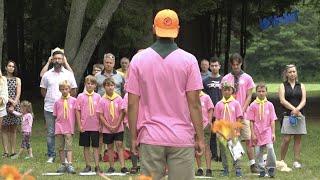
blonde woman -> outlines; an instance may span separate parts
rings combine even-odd
[[[2,76],[1,70],[0,72],[0,129],[1,133],[2,123],[3,117],[7,115],[6,108],[6,104],[8,101],[8,93],[7,80],[5,76]],[[8,157],[8,153],[6,152],[4,152],[4,154],[2,156]]]
[[[293,149],[294,153],[294,159],[293,168],[301,168],[300,158],[301,146],[301,141],[302,135],[307,134],[306,125],[304,114],[304,109],[306,102],[306,90],[304,85],[298,81],[298,75],[296,66],[291,64],[286,66],[283,74],[284,82],[280,85],[279,92],[279,96],[280,102],[283,107],[283,118],[281,130],[282,137],[281,150],[281,159],[283,162],[288,151],[288,147],[292,137],[294,138],[294,145]]]

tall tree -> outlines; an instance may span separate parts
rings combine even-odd
[[[93,23],[89,29],[82,42],[78,44],[77,38],[69,38],[65,40],[65,44],[72,44],[67,46],[69,48],[71,47],[76,49],[76,53],[73,59],[72,57],[70,62],[71,62],[77,82],[78,83],[80,82],[86,69],[90,59],[99,41],[103,35],[108,26],[110,20],[113,14],[120,4],[121,0],[107,0],[104,4],[98,15]],[[78,12],[79,11],[75,10],[70,12],[69,19],[77,18]],[[79,25],[74,23],[68,24],[68,29],[75,29],[73,26],[79,27]],[[75,6],[74,3],[78,3],[78,0],[73,0],[71,7]],[[73,44],[67,41],[73,40]],[[81,5],[85,5],[88,3],[84,3]]]
[[[0,0],[0,69],[1,71],[2,63],[2,55],[3,45],[4,37],[3,33],[4,17],[4,0]]]

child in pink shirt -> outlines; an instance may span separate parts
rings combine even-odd
[[[97,112],[98,108],[98,104],[100,100],[101,96],[93,91],[96,89],[97,83],[96,77],[91,75],[87,75],[85,79],[85,91],[79,94],[77,98],[76,116],[77,120],[77,124],[80,132],[79,145],[84,147],[84,156],[86,167],[81,171],[84,173],[91,172],[90,159],[91,154],[90,151],[90,144],[93,150],[95,166],[95,172],[100,173],[101,171],[99,165],[99,134],[100,124],[99,117]]]
[[[63,173],[67,172],[73,174],[77,173],[72,165],[72,137],[74,133],[75,119],[75,114],[76,98],[70,96],[70,92],[71,88],[70,83],[66,80],[59,83],[59,90],[62,94],[61,98],[57,100],[54,104],[53,110],[53,114],[56,118],[55,123],[55,133],[56,147],[60,157],[61,165],[56,172]],[[65,162],[65,150],[67,155],[67,162]]]
[[[258,169],[260,174],[259,177],[264,177],[266,173],[263,161],[263,153],[264,149],[267,149],[267,159],[266,164],[267,172],[270,177],[274,177],[275,175],[276,162],[276,158],[273,146],[273,142],[275,141],[275,121],[277,118],[273,104],[267,100],[267,85],[261,83],[256,86],[257,99],[253,102],[252,102],[248,109],[247,117],[251,122],[251,132],[253,144],[255,145],[256,157],[256,161],[258,164]]]
[[[230,84],[226,83],[222,83],[222,91],[223,99],[216,104],[214,111],[214,115],[215,120],[228,120],[232,122],[241,121],[243,117],[242,110],[239,102],[232,96],[234,92],[234,87]],[[225,146],[219,140],[219,146],[221,151],[221,155],[222,163],[224,170],[222,175],[224,176],[228,176],[229,174],[228,164],[227,159],[226,152],[227,150]],[[235,161],[234,160],[235,172],[237,177],[241,177],[242,175],[239,159]],[[218,137],[221,138],[223,137]]]
[[[212,176],[211,163],[211,151],[209,146],[209,142],[211,133],[211,127],[212,123],[213,113],[214,106],[212,101],[209,95],[205,94],[202,90],[199,95],[200,95],[200,98],[202,110],[203,123],[204,133],[206,141],[205,142],[205,152],[204,152],[206,164],[206,176],[210,177]],[[201,156],[196,155],[196,161],[198,168],[197,173],[196,171],[196,176],[203,176],[203,170],[201,167]]]
[[[32,104],[28,101],[22,101],[20,107],[21,105],[21,111],[22,113],[15,111],[14,110],[13,106],[9,108],[9,111],[15,115],[19,117],[22,117],[21,129],[22,131],[22,141],[20,151],[15,155],[10,158],[14,159],[17,159],[26,148],[28,152],[28,156],[25,157],[25,159],[33,158],[32,148],[31,147],[30,142],[30,138],[32,129],[33,117]]]
[[[118,153],[121,166],[121,173],[127,173],[128,171],[126,167],[125,167],[123,150],[124,150],[123,146],[123,142],[124,126],[123,127],[124,112],[122,108],[122,100],[121,96],[114,92],[115,82],[113,78],[110,77],[105,79],[103,83],[104,89],[105,87],[105,92],[104,96],[100,100],[98,109],[100,120],[103,125],[102,134],[103,132],[103,143],[107,144],[109,159],[110,166],[107,172],[111,173],[115,172],[114,165],[114,143],[115,143]]]

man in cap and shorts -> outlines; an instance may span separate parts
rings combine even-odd
[[[129,94],[128,99],[128,115],[131,134],[132,149],[133,153],[137,153],[138,144],[139,148],[141,167],[141,174],[149,176],[156,180],[163,178],[165,175],[165,166],[168,165],[168,176],[169,180],[178,179],[188,180],[194,179],[194,159],[195,149],[199,155],[203,153],[204,147],[204,139],[202,123],[201,106],[199,97],[199,93],[203,86],[197,60],[193,55],[179,48],[174,41],[178,34],[179,30],[179,20],[176,12],[166,9],[158,12],[154,19],[153,30],[157,37],[157,41],[148,48],[138,53],[133,57],[129,68],[126,89]]]

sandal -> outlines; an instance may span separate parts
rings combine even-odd
[[[6,158],[10,156],[9,155],[8,153],[3,153],[2,156],[2,158]]]
[[[8,156],[10,157],[17,155],[15,154],[17,153],[13,153]]]

